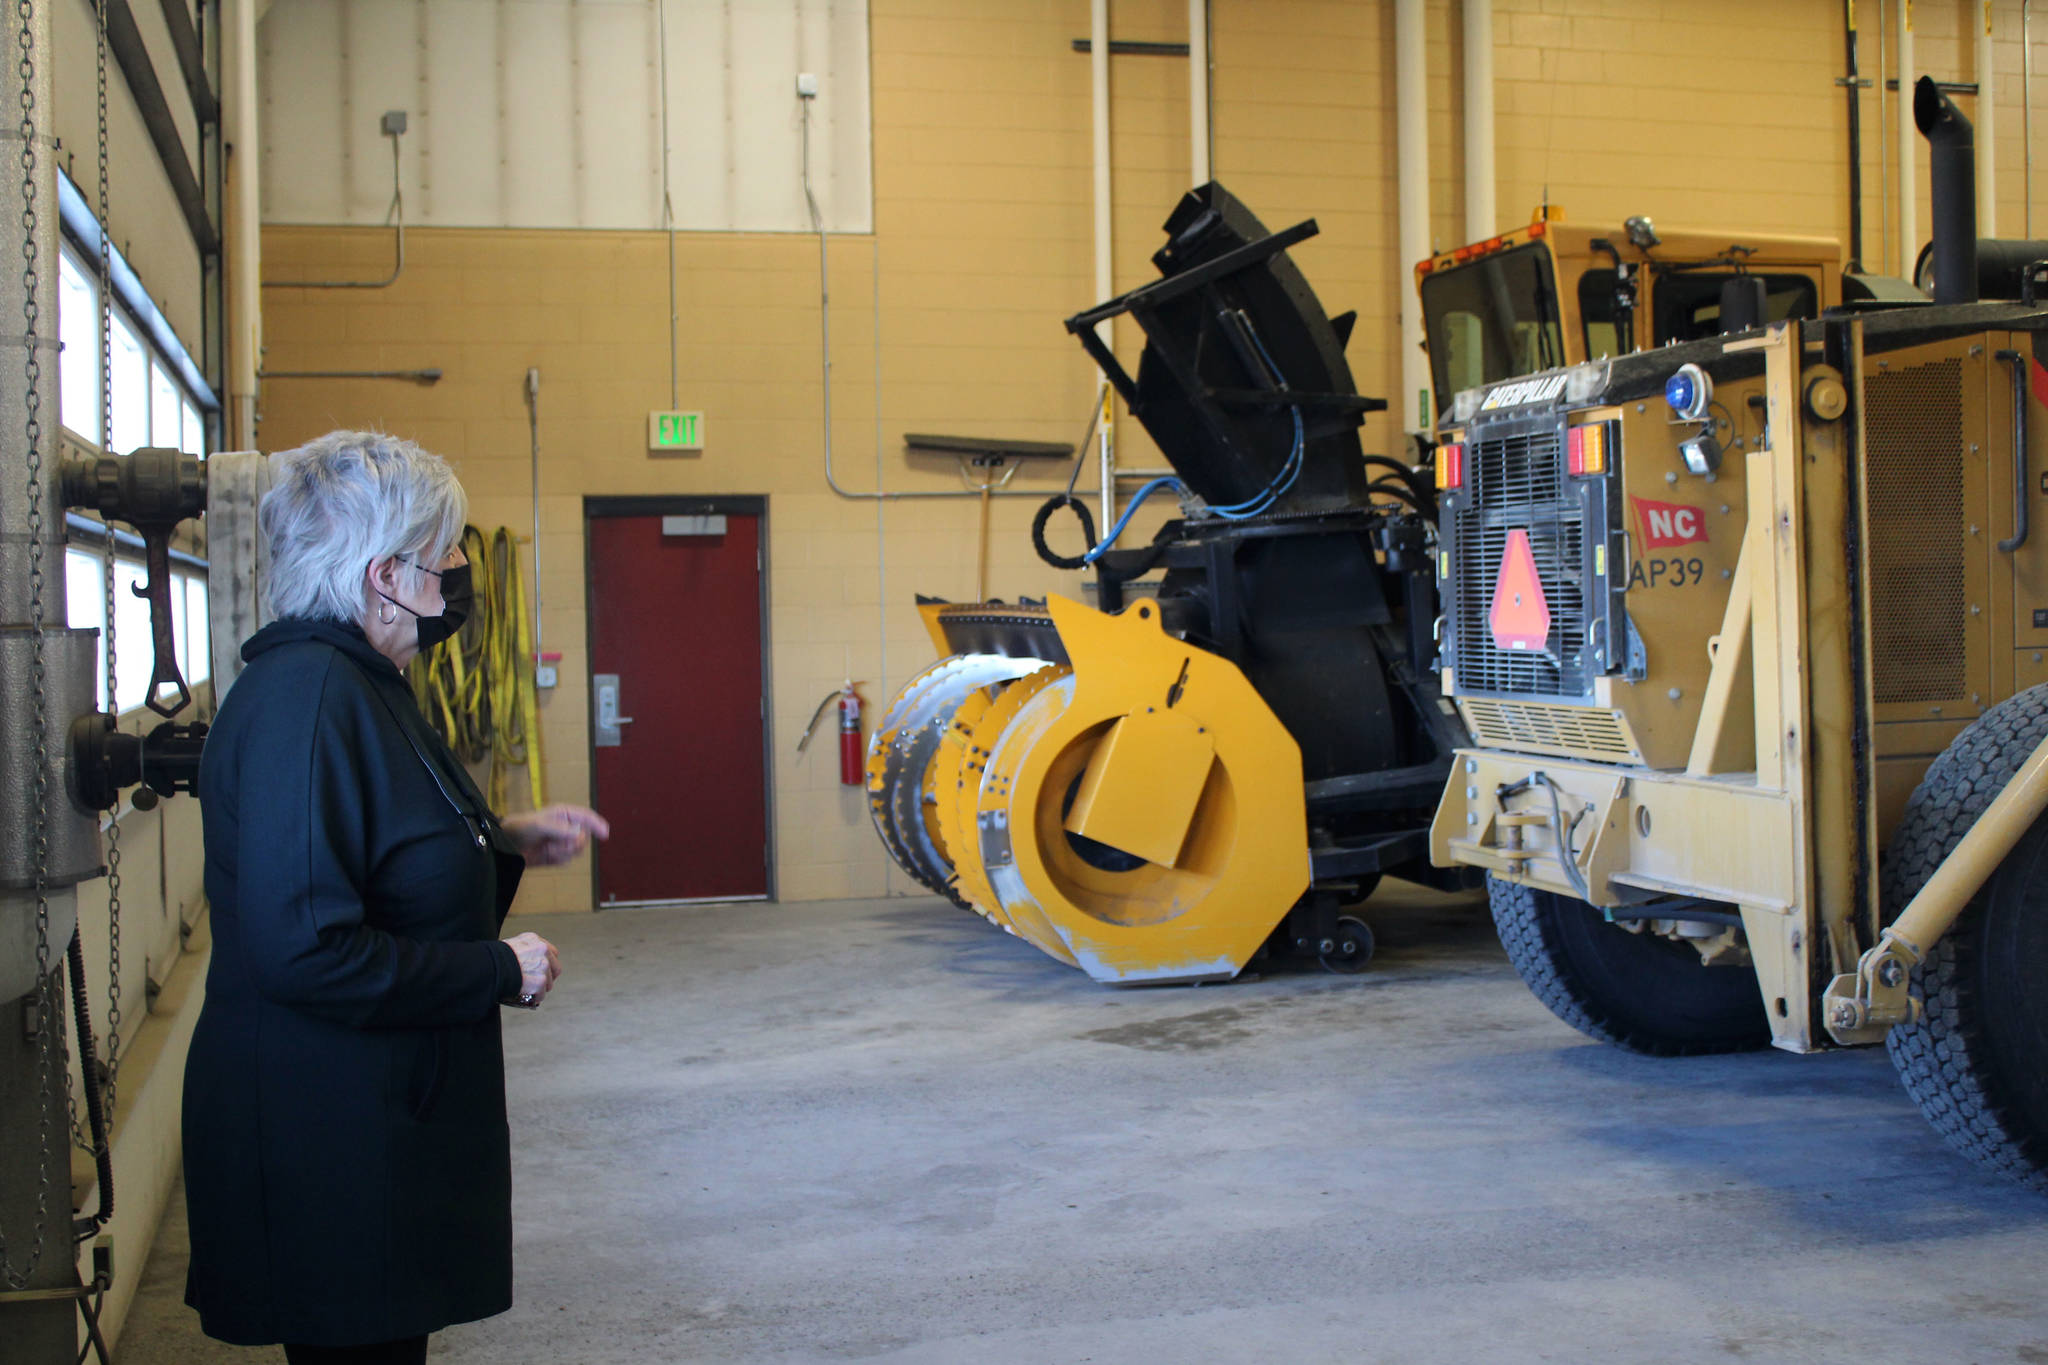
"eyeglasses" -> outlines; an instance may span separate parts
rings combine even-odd
[[[409,555],[397,555],[393,557],[403,563],[407,564],[421,572],[441,579],[447,571],[428,568]],[[450,567],[467,567],[466,559],[463,564]]]

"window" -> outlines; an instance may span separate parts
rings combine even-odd
[[[1719,335],[1722,284],[1737,278],[1732,271],[1689,271],[1664,275],[1656,281],[1653,303],[1655,342],[1658,346]],[[1800,273],[1758,273],[1754,277],[1763,280],[1766,290],[1766,321],[1774,322],[1818,316],[1818,291],[1813,280]]]
[[[191,358],[152,303],[125,291],[129,265],[117,250],[113,253],[116,287],[106,340],[110,354],[111,411],[102,413],[101,291],[97,265],[66,242],[59,252],[57,401],[59,418],[72,437],[98,449],[104,420],[112,419],[106,442],[117,455],[148,446],[179,449],[202,458],[206,453],[205,386],[189,391],[183,376],[194,373]],[[113,582],[116,710],[127,712],[144,705],[155,662],[149,604],[134,591],[146,578],[140,547],[130,535],[116,537]],[[108,567],[102,531],[87,531],[88,543],[67,545],[63,562],[69,624],[101,632],[95,671],[96,706],[106,710]],[[208,681],[211,670],[208,592],[205,567],[181,555],[167,583],[172,646],[179,670],[190,687]],[[74,232],[75,188],[60,176],[60,202],[71,203],[65,220]]]
[[[118,552],[115,567],[116,661],[119,708],[124,713],[144,705],[155,662],[148,601],[134,595],[133,589],[145,580],[145,568],[139,560],[129,559],[125,544]],[[181,675],[193,690],[210,678],[211,646],[208,585],[205,570],[186,563],[174,565],[170,596],[174,650]],[[95,674],[96,707],[105,710],[105,558],[100,547],[66,547],[65,566],[69,625],[101,631]]]
[[[150,398],[151,446],[183,450],[182,409],[185,401],[180,387],[159,360],[151,361],[151,391]]]
[[[1615,357],[1627,354],[1633,349],[1633,306],[1625,307],[1618,275],[1613,268],[1587,270],[1581,277],[1577,288],[1586,358]]]
[[[1448,408],[1448,399],[1458,391],[1563,365],[1564,352],[1557,294],[1548,253],[1542,245],[1531,243],[1425,276],[1421,288],[1425,330],[1439,407]]]
[[[186,652],[180,659],[187,683],[194,687],[210,679],[211,649],[210,618],[210,599],[207,576],[196,571],[183,576],[181,585],[186,605],[185,613],[187,637]]]
[[[71,627],[100,630],[102,634],[95,672],[95,707],[102,712],[106,709],[104,655],[104,560],[96,550],[68,547],[65,553],[68,622]]]
[[[124,712],[144,704],[154,663],[149,604],[134,591],[145,582],[145,567],[139,562],[117,559],[115,565],[115,609],[116,681],[119,709]],[[102,635],[101,669],[104,673],[106,638]]]
[[[60,253],[58,317],[61,349],[59,360],[59,420],[82,439],[97,446],[100,441],[100,396],[96,282],[90,278],[68,250]]]
[[[115,453],[125,453],[150,444],[149,404],[151,395],[148,353],[141,340],[122,314],[117,310],[112,317],[112,440]]]
[[[111,444],[116,454],[147,446],[179,449],[202,457],[206,454],[204,414],[181,380],[181,355],[165,355],[136,324],[124,306],[116,305],[111,314],[113,399]],[[67,245],[60,253],[59,306],[59,413],[62,424],[78,439],[95,447],[101,443],[101,353],[99,343],[99,290],[96,270]]]
[[[184,663],[188,655],[187,631],[188,613],[185,597],[183,576],[174,574],[168,597],[170,605],[174,657],[178,662],[181,677],[187,673]]]

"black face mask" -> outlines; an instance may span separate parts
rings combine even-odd
[[[380,592],[379,596],[415,616],[419,651],[424,652],[453,637],[469,617],[473,603],[473,591],[470,565],[465,563],[439,572],[422,568],[422,572],[433,574],[440,579],[444,608],[440,615],[426,616]]]

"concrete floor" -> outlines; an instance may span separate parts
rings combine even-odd
[[[935,899],[631,912],[521,922],[560,944],[570,975],[542,1011],[508,1017],[516,1177],[518,1305],[503,1317],[436,1336],[436,1362],[739,1362],[864,1359],[898,1362],[1830,1361],[2048,1362],[2048,1202],[1977,1173],[1947,1152],[1901,1093],[1881,1052],[1654,1061],[1592,1045],[1547,1014],[1511,974],[1481,909],[1395,888],[1372,906],[1382,952],[1368,975],[1285,972],[1219,987],[1110,991]],[[119,1358],[122,1365],[281,1360],[204,1341],[182,1303],[183,1223],[174,1216],[158,1240]]]

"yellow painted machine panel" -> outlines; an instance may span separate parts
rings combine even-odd
[[[1646,766],[1662,769],[1684,768],[1700,718],[1712,659],[1704,637],[1721,618],[1733,584],[1748,516],[1746,474],[1748,454],[1762,441],[1762,420],[1748,400],[1761,391],[1761,377],[1725,383],[1715,390],[1715,429],[1726,450],[1720,470],[1704,477],[1687,470],[1677,445],[1694,427],[1675,425],[1662,399],[1629,403],[1622,408],[1621,435],[1628,616],[1643,644],[1647,673],[1638,681],[1610,678],[1612,703],[1635,738]]]
[[[1066,831],[1170,868],[1177,865],[1214,761],[1214,745],[1205,728],[1186,714],[1150,707],[1116,721],[1091,754],[1072,806],[1063,823]]]
[[[1891,352],[1870,362],[1865,378],[1869,585],[1874,712],[1877,722],[1971,719],[1992,703],[1991,613],[1994,559],[2000,573],[2011,573],[1997,542],[2011,531],[2010,481],[1992,495],[1986,400],[1992,374],[1985,346],[1978,339],[1960,338]]]

